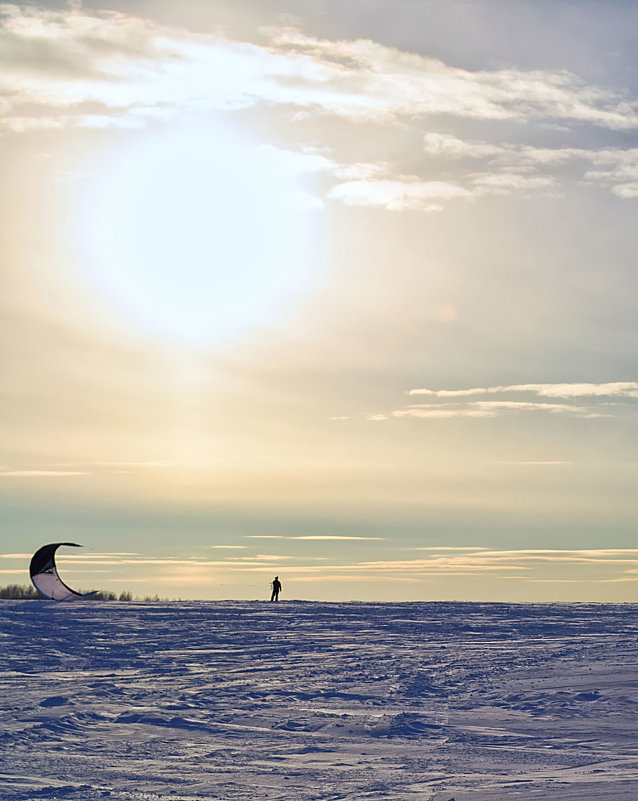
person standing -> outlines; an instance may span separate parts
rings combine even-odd
[[[272,592],[270,601],[278,601],[278,597],[280,592],[283,586],[276,575],[272,583]]]

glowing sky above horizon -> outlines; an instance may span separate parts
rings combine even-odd
[[[263,598],[275,573],[284,581],[284,598],[388,600],[638,600],[636,513],[638,390],[636,343],[638,156],[637,7],[625,2],[410,0],[400,3],[363,0],[186,0],[0,4],[0,312],[2,320],[0,584],[27,582],[28,555],[48,541],[80,541],[85,551],[58,555],[61,574],[73,586],[186,598]]]

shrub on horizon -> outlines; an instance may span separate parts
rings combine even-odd
[[[15,584],[11,584],[0,588],[0,599],[24,600],[43,599],[47,597],[40,593],[32,586],[24,586]]]
[[[0,587],[0,600],[49,600],[46,596],[42,594],[32,586],[26,586],[15,584],[11,584],[4,587]],[[120,601],[127,602],[137,600],[130,591],[122,591],[118,596],[115,592],[108,590],[100,590],[89,595],[88,600],[107,601]],[[157,596],[146,596],[143,600],[147,602],[159,601],[162,600]]]

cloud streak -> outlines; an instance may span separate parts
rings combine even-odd
[[[421,395],[442,398],[453,398],[482,395],[527,392],[532,393],[540,397],[567,398],[598,397],[605,397],[638,398],[638,382],[630,381],[623,382],[599,383],[567,383],[541,384],[537,383],[504,385],[451,390],[447,389],[434,390],[425,388],[409,389],[408,395]]]
[[[135,569],[131,581],[150,581],[201,585],[219,582],[220,571],[233,584],[233,578],[252,573],[268,575],[275,570],[289,582],[346,581],[350,579],[359,582],[394,581],[427,582],[458,577],[504,581],[562,583],[589,581],[606,583],[634,581],[638,570],[638,548],[546,548],[492,549],[487,546],[443,546],[416,548],[423,555],[413,558],[391,558],[325,561],[320,564],[307,557],[284,554],[262,554],[213,560],[198,556],[189,558],[153,557],[110,554],[65,555],[63,572],[86,573],[101,572],[106,583],[126,581],[121,572]],[[26,574],[25,570],[7,569],[0,572],[13,575]],[[28,555],[2,554],[0,558],[21,558]],[[152,575],[147,572],[153,569],[158,571]]]
[[[275,535],[248,535],[247,539],[267,539],[290,540],[322,540],[337,541],[341,540],[354,541],[377,541],[385,539],[380,537],[346,536],[334,535],[307,535],[297,536]]]
[[[472,418],[494,418],[505,413],[514,413],[519,414],[533,412],[587,417],[589,418],[607,416],[582,406],[560,404],[507,401],[475,401],[468,404],[459,405],[455,404],[437,405],[413,405],[407,408],[393,411],[392,416],[396,418],[406,418],[439,419],[468,417]]]
[[[36,478],[59,478],[81,476],[86,476],[91,474],[84,471],[39,470],[5,470],[0,472],[0,477]]]
[[[440,162],[451,161],[456,163],[464,180],[468,185],[495,191],[500,186],[503,194],[518,190],[542,190],[559,184],[559,178],[564,177],[566,168],[577,169],[581,178],[590,183],[609,188],[618,198],[631,199],[638,196],[638,148],[611,148],[537,147],[530,145],[500,144],[478,141],[467,141],[450,134],[426,133],[423,140],[423,148],[426,155],[437,158]],[[475,173],[473,162],[482,162],[483,173]]]
[[[126,14],[75,9],[54,11],[43,7],[5,4],[1,8],[0,50],[3,70],[2,99],[5,126],[22,129],[30,125],[65,126],[73,120],[86,126],[141,125],[158,116],[176,115],[187,110],[235,109],[264,104],[285,104],[313,114],[330,114],[356,120],[392,121],[434,114],[490,120],[546,119],[585,122],[614,130],[630,130],[638,127],[636,103],[611,92],[583,84],[576,76],[564,71],[503,69],[474,71],[457,68],[438,59],[405,52],[368,40],[336,41],[316,39],[294,30],[272,30],[266,46],[234,41],[219,35],[199,34],[163,26]],[[82,106],[93,103],[91,113]]]
[[[593,569],[597,571],[596,581],[625,581],[638,571],[638,548],[616,549],[523,549],[491,550],[484,546],[456,551],[444,546],[440,548],[432,546],[425,557],[410,559],[390,559],[358,561],[347,564],[288,566],[290,575],[307,576],[310,581],[313,575],[320,573],[324,576],[357,575],[393,577],[398,580],[402,578],[427,579],[461,576],[535,582],[545,580],[555,583],[594,580],[589,571]],[[580,577],[574,575],[574,571],[588,570]],[[547,570],[555,571],[556,576],[547,576]]]
[[[465,188],[446,182],[420,181],[416,178],[412,180],[389,180],[385,179],[353,181],[339,184],[330,191],[329,197],[351,206],[364,206],[382,208],[392,211],[417,210],[424,211],[437,211],[443,208],[440,201],[470,197],[472,193]]]
[[[392,419],[425,419],[440,420],[460,418],[488,419],[501,416],[539,413],[589,419],[611,417],[615,407],[636,408],[638,399],[638,382],[630,381],[601,383],[584,382],[576,383],[537,383],[502,385],[453,389],[412,388],[406,392],[407,397],[424,399],[423,403],[413,403],[388,413],[367,413],[366,420],[385,421]],[[522,394],[531,395],[531,398],[524,399],[516,398]],[[493,399],[499,395],[515,397]]]

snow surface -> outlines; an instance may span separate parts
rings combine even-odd
[[[114,799],[118,801],[280,800],[457,801],[638,799],[638,658],[636,605],[529,605],[438,603],[383,604],[282,602],[74,603],[0,601],[0,800],[5,801]]]

